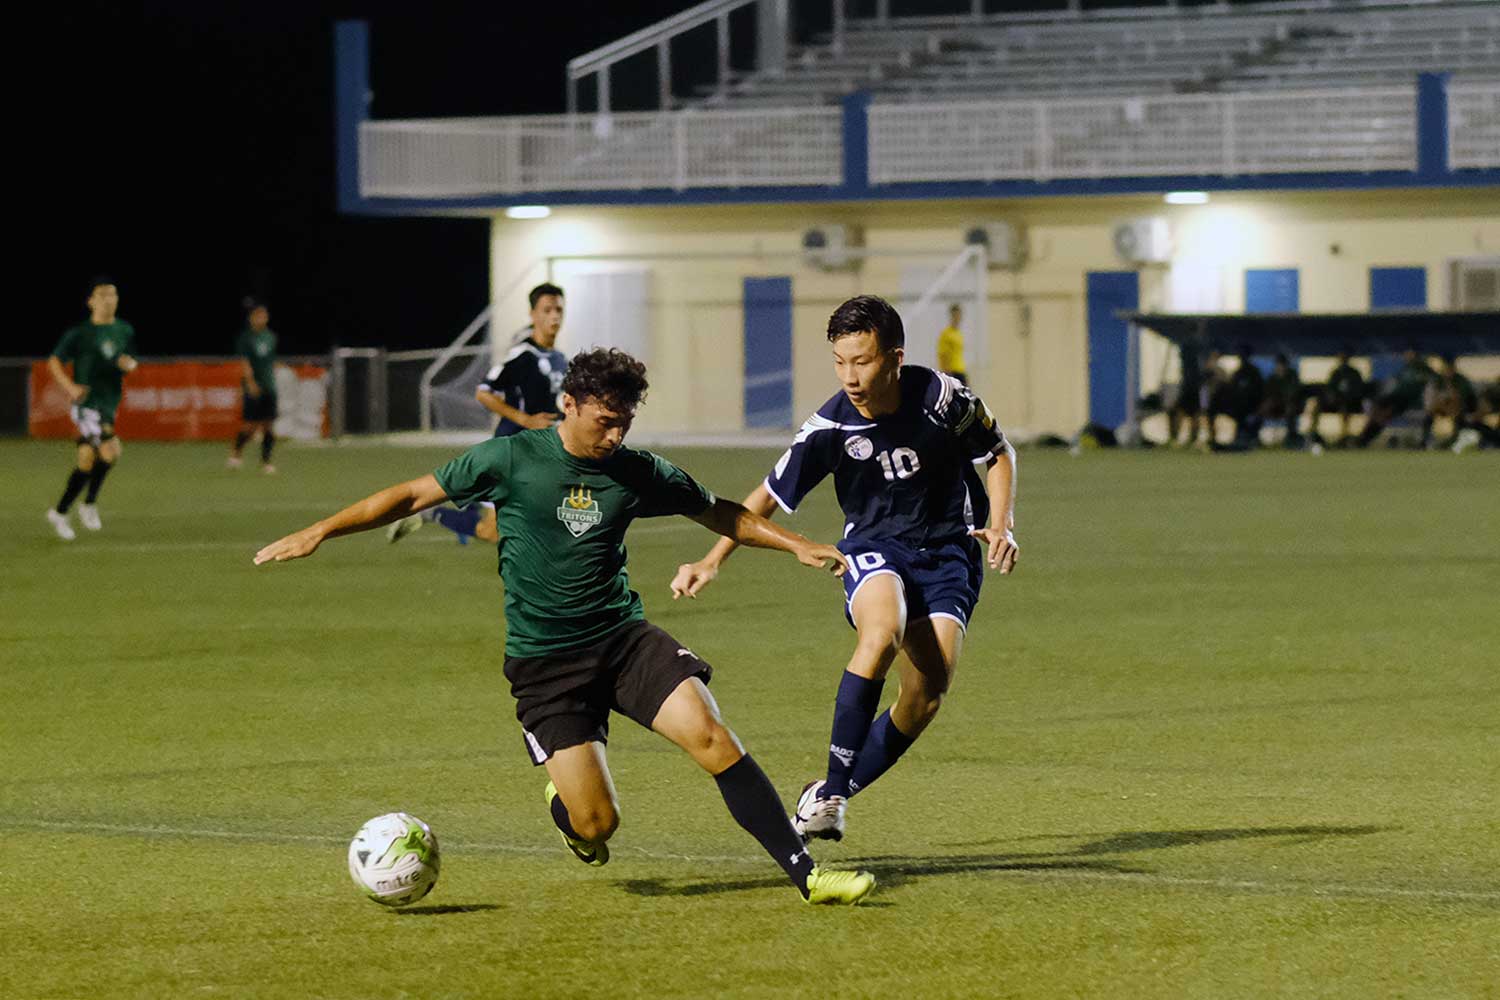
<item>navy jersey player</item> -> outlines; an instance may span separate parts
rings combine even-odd
[[[847,523],[839,547],[848,557],[845,613],[857,633],[857,643],[837,690],[826,777],[804,787],[793,822],[804,837],[842,838],[848,800],[891,767],[932,721],[951,683],[981,586],[984,565],[1009,574],[1019,556],[1014,534],[1015,454],[985,404],[958,380],[921,366],[903,366],[904,330],[898,313],[882,298],[863,296],[848,300],[833,313],[827,329],[841,390],[804,424],[764,482],[745,501],[746,508],[768,516],[779,506],[790,513],[830,473]],[[700,562],[682,565],[672,583],[674,596],[694,596],[715,577],[735,545],[726,539],[718,542]],[[900,687],[894,704],[875,719],[885,676],[900,658]]]
[[[529,294],[531,326],[529,335],[510,350],[502,364],[491,369],[475,391],[476,400],[500,418],[493,436],[509,436],[523,430],[549,427],[560,415],[557,402],[567,363],[565,355],[554,347],[563,321],[564,293],[559,286],[544,283],[533,288]]]

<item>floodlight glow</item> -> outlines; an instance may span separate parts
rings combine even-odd
[[[508,207],[505,211],[506,217],[513,219],[538,219],[550,217],[551,211],[548,206],[536,205],[520,205]]]
[[[1167,204],[1180,205],[1199,205],[1208,203],[1209,197],[1208,192],[1196,191],[1175,191],[1164,194],[1164,200]]]

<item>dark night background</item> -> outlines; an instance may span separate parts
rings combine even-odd
[[[32,60],[31,85],[12,89],[12,105],[36,143],[41,169],[25,190],[30,218],[19,297],[22,313],[0,355],[46,355],[63,329],[84,318],[87,280],[100,271],[116,277],[123,298],[119,315],[136,325],[141,354],[227,353],[242,322],[240,302],[247,293],[267,297],[284,354],[322,352],[332,344],[415,347],[445,344],[485,305],[487,294],[487,223],[474,219],[356,219],[336,214],[332,103],[332,23],[360,17],[372,24],[371,82],[374,117],[557,113],[563,111],[565,61],[689,7],[693,0],[570,3],[458,2],[436,6],[389,2],[177,2],[72,6],[40,29],[11,36]],[[713,73],[713,26],[673,44],[678,94]],[[646,107],[654,92],[654,60],[648,52],[616,72],[614,87],[616,108]],[[794,23],[801,34],[827,27],[830,5],[824,0],[794,0]],[[893,0],[893,15],[968,10],[968,0]],[[735,48],[735,64],[750,65],[752,44]],[[850,13],[873,11],[874,0],[854,0]],[[1119,0],[1090,0],[1088,7],[1118,5]],[[1063,6],[1064,0],[1007,6]]]

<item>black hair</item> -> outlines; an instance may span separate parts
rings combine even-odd
[[[1239,345],[1237,352],[1241,358],[1250,358],[1254,353],[1254,349],[1252,345],[1247,343],[1243,343]]]
[[[1353,357],[1354,353],[1352,345],[1348,344],[1343,344],[1338,352],[1347,357]]]
[[[550,295],[564,298],[563,288],[549,282],[536,285],[529,293],[529,308],[535,309],[540,298]]]
[[[101,286],[115,286],[117,281],[110,275],[101,273],[93,276],[88,283],[88,292],[91,297],[95,290]]]
[[[591,398],[613,411],[622,413],[633,411],[645,397],[648,389],[645,365],[627,353],[616,348],[597,348],[574,356],[569,363],[560,388],[580,404]]]
[[[269,309],[266,301],[256,296],[246,296],[242,301],[242,305],[244,310],[247,315],[257,309]]]
[[[838,307],[830,317],[827,330],[828,341],[833,342],[844,336],[868,332],[875,333],[880,348],[887,351],[904,346],[905,336],[901,317],[887,301],[876,296],[865,295],[851,298]]]
[[[1275,361],[1285,366],[1290,367],[1290,358],[1284,353],[1278,352],[1275,356]]]

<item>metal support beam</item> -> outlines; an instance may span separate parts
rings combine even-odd
[[[717,55],[717,80],[719,92],[723,94],[727,91],[729,82],[730,62],[730,29],[727,12],[716,19]]]
[[[656,49],[658,80],[658,101],[660,110],[670,110],[673,104],[671,67],[670,40],[663,40]]]

